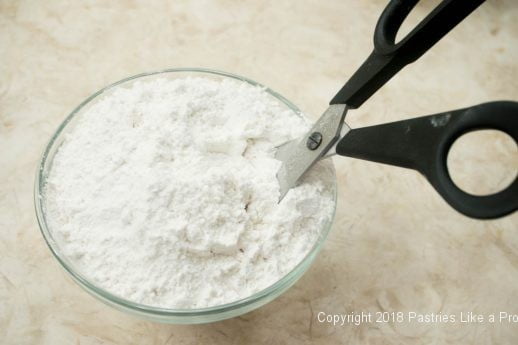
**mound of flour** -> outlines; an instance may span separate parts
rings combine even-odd
[[[123,298],[149,305],[173,308],[196,308],[218,305],[244,298],[276,282],[300,262],[314,245],[325,223],[330,221],[334,206],[332,191],[334,173],[330,162],[321,162],[278,204],[279,188],[275,175],[280,163],[273,158],[275,145],[306,133],[309,124],[281,105],[261,88],[237,81],[190,77],[175,80],[154,78],[119,87],[85,110],[57,152],[45,187],[47,219],[64,252],[83,274],[99,286]]]

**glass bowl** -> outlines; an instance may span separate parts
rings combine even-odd
[[[55,257],[68,274],[86,291],[108,305],[123,311],[149,320],[168,323],[189,324],[212,322],[237,316],[246,313],[271,301],[289,288],[302,276],[312,263],[323,244],[330,230],[334,214],[321,230],[319,238],[310,251],[301,262],[286,275],[274,284],[248,297],[226,304],[206,308],[192,309],[175,309],[163,308],[141,304],[119,297],[97,286],[81,273],[63,253],[46,219],[44,186],[52,165],[53,158],[65,136],[73,127],[78,117],[102,95],[110,93],[115,87],[126,86],[137,80],[160,77],[173,78],[192,76],[200,76],[219,79],[226,78],[236,79],[250,84],[264,88],[266,92],[288,109],[301,116],[300,110],[289,101],[277,93],[252,80],[225,72],[203,69],[184,68],[186,69],[171,69],[136,75],[117,82],[95,93],[83,102],[64,120],[50,140],[43,154],[37,170],[35,182],[35,208],[38,222],[45,241]],[[336,207],[336,176],[335,174],[333,188],[334,198]]]

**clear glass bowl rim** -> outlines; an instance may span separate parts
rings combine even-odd
[[[236,79],[262,88],[271,95],[283,103],[294,112],[301,116],[300,109],[280,94],[253,80],[237,75],[222,71],[204,68],[173,68],[151,72],[143,73],[120,80],[101,89],[86,99],[73,110],[60,125],[47,144],[38,165],[35,181],[34,201],[37,220],[42,234],[47,244],[54,256],[65,270],[81,285],[94,293],[126,309],[134,310],[139,313],[149,314],[164,317],[182,317],[207,315],[224,313],[250,305],[268,296],[278,290],[282,290],[284,286],[290,283],[305,271],[304,267],[308,260],[312,259],[321,248],[327,237],[332,225],[336,209],[336,174],[333,188],[335,205],[331,219],[322,230],[317,241],[312,248],[301,261],[291,271],[269,287],[259,291],[248,297],[229,303],[210,307],[193,309],[182,309],[162,308],[138,303],[117,296],[106,290],[99,287],[92,283],[78,271],[74,269],[73,265],[60,250],[47,224],[43,204],[43,190],[45,182],[44,172],[49,159],[53,158],[54,154],[50,155],[56,141],[64,131],[66,127],[85,105],[103,93],[119,85],[138,78],[161,74],[182,72],[206,74]]]

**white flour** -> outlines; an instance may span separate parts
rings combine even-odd
[[[232,80],[219,81],[206,78],[186,78],[173,80],[163,79],[138,81],[131,87],[120,87],[87,110],[66,138],[55,157],[46,188],[46,206],[50,228],[57,236],[65,253],[85,275],[97,285],[123,298],[149,305],[173,308],[195,308],[213,306],[244,298],[276,282],[296,266],[314,245],[325,223],[329,221],[335,205],[332,196],[333,172],[330,162],[321,162],[278,204],[279,188],[275,175],[280,163],[273,158],[274,146],[302,134],[308,129],[307,123],[258,87]]]

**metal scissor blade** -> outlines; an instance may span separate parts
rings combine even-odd
[[[280,188],[280,202],[292,186],[293,188],[299,179],[312,165],[326,154],[334,145],[339,139],[347,110],[346,105],[342,104],[329,105],[329,107],[311,129],[308,133],[301,137],[287,142],[278,147],[274,158],[281,161],[282,165],[277,173],[277,177]],[[308,140],[313,133],[319,133],[322,139],[315,149],[309,149],[307,144]]]

